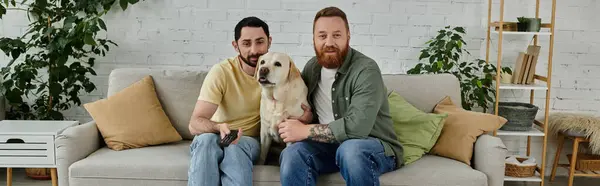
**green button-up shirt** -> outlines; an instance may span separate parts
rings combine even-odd
[[[384,147],[385,155],[395,157],[397,163],[396,167],[403,165],[403,148],[397,138],[393,128],[393,123],[389,111],[389,105],[387,97],[387,88],[385,87],[380,69],[374,60],[355,50],[351,47],[346,55],[342,65],[335,74],[335,78],[331,90],[333,115],[335,120],[328,124],[338,142],[341,143],[349,139],[363,139],[369,137],[378,138]],[[322,66],[316,62],[318,58],[314,57],[308,61],[303,70],[302,77],[309,90],[308,95],[310,104],[314,105],[314,101],[315,91],[318,85],[320,78]],[[312,123],[318,123],[318,115],[314,114]],[[316,113],[313,106],[312,112]]]

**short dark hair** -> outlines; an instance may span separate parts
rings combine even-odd
[[[256,17],[252,16],[244,18],[242,20],[238,22],[239,23],[235,26],[234,33],[234,37],[236,42],[238,41],[241,36],[241,31],[243,27],[261,27],[267,36],[268,37],[270,37],[269,29],[267,24],[262,20]]]
[[[349,26],[346,14],[340,9],[336,7],[331,6],[322,9],[316,13],[313,23],[313,32],[314,30],[315,24],[317,20],[321,17],[340,17],[345,23],[346,28],[349,32]]]

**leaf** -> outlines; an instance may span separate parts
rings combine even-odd
[[[461,33],[465,34],[465,31],[463,27],[456,27],[452,30],[454,30]]]
[[[85,44],[91,45],[95,46],[96,44],[96,43],[91,34],[86,34],[84,40]]]
[[[48,1],[46,0],[36,0],[35,4],[36,4],[37,7],[47,7],[47,5]]]
[[[90,92],[91,92],[96,89],[95,85],[91,83],[87,82],[89,83],[85,83],[83,84],[85,91],[89,93]]]
[[[14,49],[11,51],[11,55],[13,59],[15,59],[19,58],[20,54],[21,56],[21,51],[18,49]]]
[[[49,89],[52,94],[54,94],[62,92],[62,86],[60,84],[56,83],[50,83]]]
[[[95,58],[90,58],[88,59],[88,63],[90,66],[94,66],[95,62]]]
[[[424,59],[422,58],[426,58],[430,56],[428,52],[422,52],[420,56],[419,55],[419,60]]]
[[[98,19],[98,22],[100,26],[103,30],[107,31],[107,28],[105,23],[102,19]]]
[[[88,70],[92,75],[96,76],[97,74],[92,68],[88,68]]]
[[[116,43],[110,40],[108,40],[106,41],[116,46],[118,46]]]
[[[122,10],[126,10],[129,2],[129,0],[120,0],[119,3],[122,9]]]
[[[3,15],[6,14],[6,8],[4,6],[0,5],[0,19],[2,19]]]
[[[460,40],[462,37],[461,36],[457,34],[453,34],[451,38],[453,40]]]
[[[56,120],[64,120],[63,115],[62,113],[54,110],[51,110],[49,114],[51,119]]]
[[[38,88],[35,94],[39,94],[40,92],[46,88],[46,83],[42,83]]]

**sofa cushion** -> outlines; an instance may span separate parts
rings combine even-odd
[[[125,179],[138,179],[142,180],[146,179],[157,180],[187,180],[187,171],[190,159],[190,147],[191,141],[185,140],[180,142],[164,145],[147,147],[122,151],[113,151],[104,147],[93,153],[83,160],[73,163],[69,169],[69,176],[75,178],[102,178]]]
[[[420,159],[411,164],[405,166],[397,170],[381,175],[380,180],[382,186],[410,186],[433,185],[446,185],[477,186],[487,185],[487,176],[481,172],[477,171],[462,163],[451,159],[432,155],[425,155]],[[279,172],[279,168],[275,166],[257,166],[254,171],[254,180],[261,182],[280,182]],[[328,174],[319,177],[317,185],[345,185],[343,178],[339,172]]]
[[[460,103],[461,98],[460,85],[458,80],[453,74],[384,74],[383,77],[384,82],[388,90],[392,90],[402,95],[404,99],[412,105],[421,110],[428,113],[431,113],[436,104],[445,97],[448,96]]]
[[[180,68],[168,69],[134,68],[120,68],[112,71],[109,77],[109,85],[107,93],[108,96],[112,95],[131,84],[148,75],[152,76],[155,84],[156,92],[165,112],[176,129],[183,138],[187,140],[193,139],[193,136],[189,133],[188,125],[203,82],[207,72],[203,71]]]
[[[107,98],[84,104],[85,108],[96,122],[97,126],[103,137],[105,142],[110,149],[115,150],[124,150],[133,148],[137,148],[180,141],[182,138],[173,126],[163,109],[161,104],[156,95],[154,83],[151,76],[145,76],[127,87]]]
[[[508,121],[505,118],[491,114],[466,110],[461,107],[454,104],[450,97],[445,97],[435,108],[433,113],[443,113],[448,114],[443,127],[442,132],[436,144],[431,150],[431,154],[437,155],[454,159],[470,165],[472,157],[474,144],[479,136],[485,133],[493,131],[498,129]]]
[[[403,157],[405,164],[409,164],[417,160],[430,151],[436,142],[441,132],[447,114],[426,113],[416,108],[406,101],[401,95],[394,91],[389,91],[388,98],[390,110],[390,114],[394,123],[394,129],[400,142],[403,147]]]

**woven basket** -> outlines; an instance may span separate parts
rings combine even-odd
[[[514,131],[526,131],[531,129],[536,115],[538,111],[538,107],[532,104],[527,103],[515,102],[499,102],[498,109],[498,115],[508,120],[506,124],[504,124],[499,130]]]
[[[590,171],[600,171],[600,155],[595,155],[582,153],[578,153],[577,155],[577,159],[575,165],[575,169],[577,170]],[[568,154],[567,156],[570,161],[572,157],[572,154]]]
[[[505,163],[506,166],[505,171],[505,176],[516,177],[521,177],[519,178],[526,177],[530,177],[534,176],[536,167],[536,165],[531,165],[526,166],[509,163]],[[516,159],[521,163],[527,160],[528,158],[517,157]]]
[[[51,178],[51,169],[47,168],[26,168],[25,170],[26,172],[26,176],[36,180],[50,180]]]

